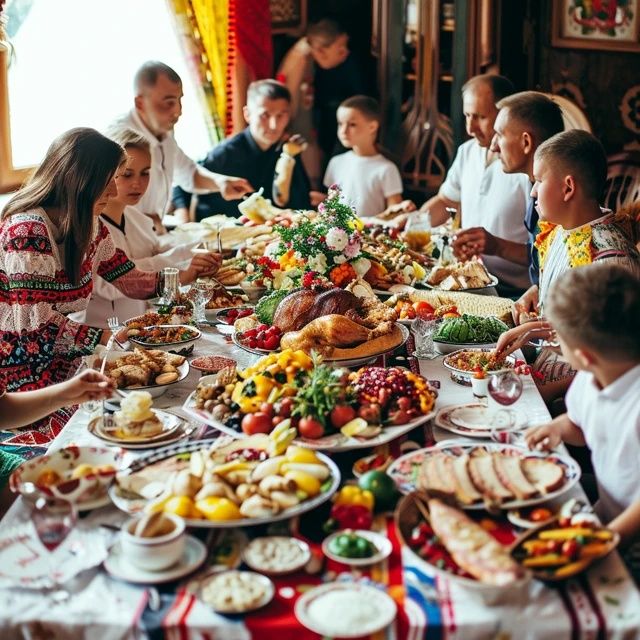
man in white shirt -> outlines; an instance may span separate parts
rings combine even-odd
[[[174,138],[173,129],[182,112],[181,100],[183,95],[181,79],[173,69],[159,61],[148,61],[141,66],[134,78],[135,108],[118,118],[112,126],[119,129],[126,128],[132,129],[147,138],[151,146],[152,162],[149,187],[138,206],[140,210],[155,219],[157,232],[162,232],[161,220],[170,202],[173,183],[190,192],[203,193],[219,191],[225,199],[238,199],[254,189],[245,179],[214,173],[197,164],[182,151]]]
[[[498,156],[489,150],[494,133],[494,124],[498,113],[497,102],[513,92],[514,88],[509,79],[496,75],[480,75],[472,78],[462,87],[463,104],[467,133],[473,138],[459,146],[456,157],[438,194],[429,200],[421,207],[421,211],[429,211],[433,227],[442,224],[449,218],[446,208],[452,207],[460,210],[461,228],[483,227],[496,236],[520,243],[525,245],[528,237],[524,221],[530,186],[528,178],[525,174],[506,175],[503,171]],[[501,280],[501,293],[510,295],[524,291],[530,284],[526,266],[515,264],[496,256],[482,255],[488,270]]]

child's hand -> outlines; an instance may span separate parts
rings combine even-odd
[[[514,304],[512,315],[515,323],[518,325],[528,322],[537,318],[538,303],[539,295],[538,288],[534,286],[528,289]]]
[[[555,427],[553,423],[528,429],[525,433],[525,439],[526,443],[529,448],[544,451],[548,451],[557,447],[561,441],[561,437],[559,432]]]
[[[58,392],[56,395],[56,404],[61,407],[83,403],[91,400],[95,401],[108,399],[112,394],[115,385],[111,379],[97,371],[88,369],[71,379],[58,385]]]
[[[501,334],[497,342],[495,351],[498,356],[506,356],[526,345],[532,338],[548,338],[552,333],[551,325],[545,321],[536,321],[515,327]]]

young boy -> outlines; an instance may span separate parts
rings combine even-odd
[[[281,156],[285,130],[289,124],[291,96],[286,86],[274,80],[261,80],[251,83],[248,89],[247,102],[243,110],[248,127],[243,131],[223,141],[211,150],[203,162],[204,168],[214,172],[233,172],[248,181],[254,190],[264,188],[264,196],[279,206],[295,209],[308,209],[310,205],[309,195],[310,184],[300,158],[296,157],[290,178],[286,201],[276,202],[273,191],[276,164]],[[196,220],[215,214],[222,214],[232,217],[241,217],[236,201],[225,200],[218,192],[199,196],[196,211]],[[192,195],[177,187],[172,195],[177,217],[185,219]]]
[[[415,205],[410,200],[402,201],[402,181],[398,168],[378,151],[376,141],[380,124],[379,107],[377,101],[367,96],[359,95],[350,98],[341,103],[337,111],[338,129],[338,137],[341,143],[351,151],[333,157],[330,161],[324,177],[324,184],[328,187],[334,183],[340,185],[344,200],[354,207],[359,217],[366,218],[389,214],[392,207],[396,213],[415,210]]]
[[[601,519],[621,535],[624,545],[640,537],[640,473],[638,466],[640,450],[640,336],[636,327],[640,313],[640,278],[624,266],[602,263],[568,271],[557,279],[548,295],[546,313],[556,332],[565,359],[578,371],[566,396],[567,412],[546,425],[530,429],[526,434],[528,447],[555,448],[561,440],[571,445],[588,446],[591,450],[599,495],[595,510]]]

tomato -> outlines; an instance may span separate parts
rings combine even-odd
[[[277,349],[280,343],[280,337],[274,334],[266,337],[263,344],[263,348],[267,350],[273,350]]]
[[[576,558],[579,554],[580,550],[580,546],[576,540],[572,539],[570,540],[566,540],[562,545],[562,554],[572,559]]]
[[[267,434],[271,432],[272,428],[272,419],[268,414],[261,412],[256,412],[256,413],[244,415],[241,425],[243,433],[249,435],[253,435],[257,433],[263,433]]]
[[[547,520],[551,518],[553,514],[549,509],[543,508],[535,508],[530,514],[529,519],[533,522],[542,522]]]
[[[290,417],[293,405],[293,401],[291,397],[286,397],[281,399],[277,405],[277,411],[278,415],[284,418]]]
[[[550,553],[555,553],[560,551],[562,546],[562,542],[557,540],[549,540],[548,542],[547,540],[545,547],[544,546],[545,551],[552,552]]]
[[[310,439],[318,439],[324,435],[324,426],[317,420],[310,417],[305,417],[300,419],[298,426],[298,430],[301,436]]]
[[[332,425],[337,429],[338,429],[356,417],[356,412],[350,405],[336,405],[330,413],[330,420]]]
[[[412,304],[413,308],[418,315],[421,315],[427,313],[434,313],[434,307],[426,301],[417,301]]]
[[[263,402],[260,406],[259,411],[266,414],[270,416],[274,416],[273,415],[274,408],[272,404],[268,402]]]

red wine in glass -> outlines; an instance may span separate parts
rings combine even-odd
[[[502,372],[491,375],[488,385],[488,393],[495,402],[503,406],[509,406],[513,404],[521,397],[523,390],[523,384],[520,376],[511,370]],[[494,423],[502,428],[512,429],[516,422],[516,416],[515,412],[511,410],[502,409],[497,411],[494,417]]]
[[[43,546],[52,554],[64,541],[75,525],[76,519],[75,507],[69,501],[50,497],[43,497],[38,499],[33,508],[31,518],[34,524],[36,532]]]

